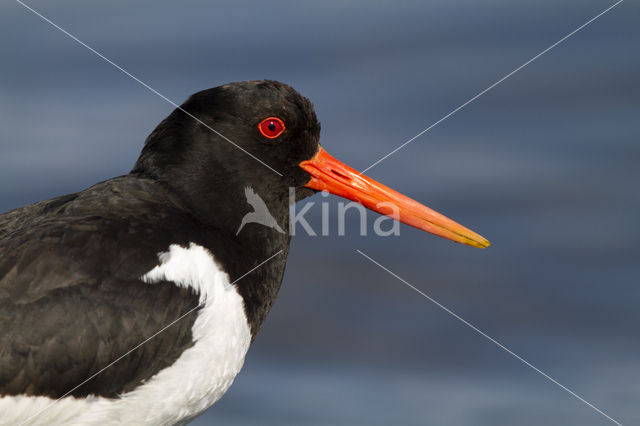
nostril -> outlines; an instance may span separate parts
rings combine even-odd
[[[331,172],[341,178],[347,180],[351,180],[351,178],[350,177],[346,175],[341,173],[338,171],[334,169],[331,169]]]

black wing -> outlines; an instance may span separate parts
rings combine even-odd
[[[171,243],[188,244],[188,233],[184,229],[197,229],[193,219],[152,182],[130,177],[122,177],[95,186],[81,193],[53,199],[0,215],[0,395],[41,395],[58,398],[197,305],[199,300],[195,295],[168,282],[145,284],[139,278],[158,264],[157,252],[167,250]],[[175,361],[184,350],[192,345],[191,328],[196,315],[195,311],[73,392],[74,397],[91,394],[112,397],[132,389]],[[183,240],[173,239],[180,227]]]

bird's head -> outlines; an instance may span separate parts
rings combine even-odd
[[[239,215],[231,209],[240,203],[244,204],[244,189],[249,186],[263,199],[276,218],[288,214],[290,187],[295,189],[296,201],[319,191],[326,191],[360,203],[370,209],[415,227],[460,243],[483,248],[490,244],[481,236],[415,201],[363,175],[329,155],[320,145],[320,125],[310,101],[283,83],[265,80],[232,83],[195,93],[159,125],[148,138],[133,172],[152,176],[174,189],[199,215],[205,217]]]

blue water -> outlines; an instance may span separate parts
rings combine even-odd
[[[515,425],[604,425],[612,422],[355,252],[360,249],[621,423],[640,424],[640,247],[640,126],[640,32],[638,3],[628,0],[368,172],[371,176],[444,213],[488,237],[493,247],[483,251],[456,245],[403,226],[398,238],[358,237],[357,214],[347,217],[347,236],[311,237],[299,233],[294,240],[281,293],[233,388],[195,425]],[[333,155],[361,170],[609,6],[609,1],[539,1],[269,2],[87,2],[38,0],[28,3],[177,103],[195,91],[237,79],[274,78],[291,84],[313,101],[323,126],[322,143]],[[0,207],[2,211],[56,195],[72,192],[129,170],[148,132],[173,108],[15,3],[0,4]],[[320,228],[320,196],[308,216],[313,227]]]

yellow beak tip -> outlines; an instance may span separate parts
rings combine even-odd
[[[484,249],[490,247],[490,241],[485,238],[477,234],[472,236],[464,236],[466,237],[458,241],[460,243],[477,248]]]
[[[475,243],[477,244],[473,246],[479,248],[483,249],[487,248],[491,245],[490,244],[489,240],[483,238]]]

